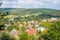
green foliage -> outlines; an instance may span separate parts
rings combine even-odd
[[[39,25],[46,27],[46,28],[50,28],[52,24],[53,23],[47,22],[41,22],[41,24]]]
[[[55,21],[57,22],[53,22],[53,23],[49,29],[48,30],[47,34],[39,35],[45,40],[60,40],[60,21]]]
[[[20,40],[29,40],[29,35],[25,32],[21,32],[19,36],[20,38]]]
[[[6,8],[6,9],[0,9],[0,14],[9,15],[9,14],[16,15],[20,17],[22,16],[24,16],[24,17],[30,17],[34,15],[34,18],[37,17],[39,18],[40,17],[40,18],[51,18],[51,17],[57,17],[58,18],[60,17],[60,10],[55,10],[56,9],[36,8],[36,9],[19,9],[17,8],[16,10],[15,8]],[[38,15],[37,14],[38,14]],[[37,16],[36,16],[37,15]],[[58,16],[57,16],[58,15]]]
[[[22,40],[37,40],[37,37],[36,39],[34,35],[30,35],[27,33],[22,31],[19,36],[19,39]]]
[[[10,25],[12,26],[7,27],[7,31],[11,31],[13,29],[19,30],[20,29],[16,26],[14,25]]]
[[[8,19],[7,19],[4,21],[4,17],[10,14],[19,16],[19,18],[15,19],[22,22],[24,21],[22,20],[28,21],[29,20],[33,20],[31,19],[40,21],[42,19],[51,18],[52,17],[59,18],[60,16],[60,10],[47,9],[41,8],[43,9],[4,9],[6,10],[0,9],[0,18],[1,16],[0,21],[0,27],[1,25],[0,29],[1,31],[1,29],[5,29],[4,23],[6,22],[7,23],[8,23]],[[33,35],[29,35],[28,33],[24,32],[25,28],[23,27],[21,27],[21,30],[19,35],[19,39],[22,40],[60,40],[60,21],[57,21],[53,22],[49,23],[51,22],[43,22],[39,25],[44,27],[47,28],[47,33],[41,32],[36,35],[40,38],[37,38]],[[0,36],[0,40],[15,40],[9,36],[11,35],[5,33],[1,33]],[[19,30],[19,28],[15,25],[14,24],[10,23],[11,24],[13,24],[6,29],[8,30],[6,31],[11,31],[13,29]],[[3,27],[1,26],[2,23]],[[8,12],[8,10],[9,10],[9,11]],[[23,16],[23,17],[22,18],[22,16]],[[17,22],[17,21],[16,20],[16,22]]]
[[[10,35],[8,33],[4,32],[3,31],[0,35],[0,40],[16,40],[14,38],[10,37]]]
[[[4,25],[0,25],[0,30],[5,30],[5,26]]]

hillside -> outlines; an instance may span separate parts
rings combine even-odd
[[[0,14],[6,14],[8,11],[8,14],[16,15],[20,17],[25,17],[32,16],[39,17],[43,17],[44,19],[44,17],[48,18],[53,17],[60,17],[60,10],[52,9],[41,8],[29,9],[19,8],[21,9],[15,8],[0,8]]]

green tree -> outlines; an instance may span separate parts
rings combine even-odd
[[[60,21],[55,21],[57,22],[53,22],[52,26],[49,28],[47,34],[42,35],[41,37],[45,40],[60,40]]]
[[[5,30],[5,26],[4,25],[0,25],[0,30]]]
[[[10,35],[8,33],[4,32],[3,31],[0,35],[0,40],[15,40],[15,38],[10,37]]]
[[[13,29],[19,30],[19,29],[16,25],[12,24],[11,26],[7,27],[7,31],[11,31]]]

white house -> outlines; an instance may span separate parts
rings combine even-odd
[[[41,27],[39,27],[37,28],[38,32],[41,31],[41,32],[45,30],[47,28]]]

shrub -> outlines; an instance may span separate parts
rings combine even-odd
[[[18,26],[12,25],[8,27],[7,30],[8,31],[12,31],[10,30],[14,29],[18,30],[20,28],[16,27]]]
[[[0,40],[16,40],[13,38],[11,38],[9,34],[5,32],[2,32],[0,35]]]

